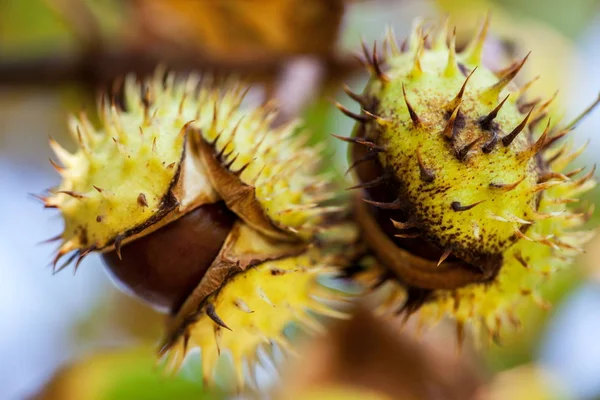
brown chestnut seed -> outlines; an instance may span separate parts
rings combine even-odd
[[[121,260],[115,250],[103,253],[102,257],[111,275],[122,290],[135,295],[162,312],[175,313],[198,284],[219,252],[236,219],[235,214],[228,210],[223,202],[201,206],[156,231],[125,245],[121,248]]]

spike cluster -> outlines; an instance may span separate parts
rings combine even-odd
[[[590,237],[590,232],[571,231],[586,221],[590,214],[573,212],[565,204],[578,201],[576,196],[594,187],[593,172],[577,179],[578,170],[567,174],[563,169],[581,152],[569,153],[568,148],[555,146],[574,126],[554,126],[546,115],[555,96],[545,102],[530,102],[526,96],[527,85],[520,89],[512,82],[527,61],[529,54],[504,70],[495,72],[480,64],[489,21],[487,17],[471,44],[461,53],[456,53],[454,32],[450,34],[447,23],[426,31],[418,20],[409,39],[399,49],[392,34],[388,35],[381,56],[375,44],[371,53],[363,43],[364,62],[373,76],[362,94],[347,92],[360,105],[361,113],[356,114],[342,107],[340,111],[358,121],[352,137],[343,139],[350,143],[351,167],[360,183],[350,188],[360,190],[356,205],[356,215],[367,242],[383,269],[368,275],[370,284],[379,286],[382,280],[395,279],[406,289],[407,300],[397,309],[411,313],[420,308],[420,316],[427,321],[452,314],[462,328],[467,323],[495,332],[498,320],[508,319],[521,296],[532,294],[551,272],[568,263]]]
[[[319,151],[305,146],[306,136],[298,135],[295,122],[272,129],[276,112],[270,105],[248,110],[241,106],[246,91],[239,82],[213,80],[193,75],[182,81],[159,70],[149,81],[138,83],[133,76],[126,79],[124,87],[125,111],[104,100],[100,102],[101,129],[95,129],[84,115],[71,119],[70,130],[79,145],[77,152],[70,154],[51,139],[50,144],[60,163],[50,161],[63,178],[61,184],[42,199],[47,207],[60,209],[65,225],[64,232],[52,240],[63,240],[54,263],[57,271],[76,259],[76,267],[91,251],[99,251],[119,284],[170,316],[163,352],[176,348],[172,358],[181,361],[189,344],[202,346],[206,377],[222,349],[229,349],[239,369],[244,360],[252,361],[260,343],[278,341],[286,324],[311,322],[306,313],[312,311],[332,316],[337,313],[310,296],[320,291],[316,279],[326,267],[342,266],[347,262],[331,242],[331,233],[348,212],[342,207],[320,205],[335,195],[326,179],[319,174]],[[207,329],[223,340],[216,347],[204,336]],[[356,235],[345,235],[344,244],[353,243]],[[70,253],[66,263],[56,268],[59,259]]]

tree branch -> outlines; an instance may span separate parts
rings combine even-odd
[[[176,72],[184,72],[208,70],[220,73],[234,72],[258,80],[274,77],[295,57],[268,57],[242,62],[224,62],[201,57],[197,54],[165,57],[159,57],[155,52],[133,51],[110,51],[93,50],[79,54],[56,54],[37,58],[16,60],[0,60],[0,86],[57,86],[67,83],[78,83],[95,87],[103,87],[129,73],[134,73],[139,76],[145,76],[153,72],[158,65],[163,64]],[[360,65],[352,57],[341,57],[329,56],[321,60],[327,78],[340,79],[361,69]]]

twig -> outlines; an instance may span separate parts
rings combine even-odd
[[[290,57],[256,59],[249,62],[217,61],[195,55],[187,55],[167,57],[160,57],[154,52],[132,51],[117,51],[111,52],[99,50],[78,55],[72,54],[58,54],[31,59],[15,60],[0,60],[0,86],[55,86],[67,83],[78,83],[98,87],[102,87],[131,72],[141,76],[149,75],[160,64],[164,64],[174,71],[185,72],[196,70],[208,70],[226,73],[235,72],[256,79],[263,79],[276,76],[291,59]],[[339,79],[359,70],[361,66],[351,57],[336,57],[332,56],[321,60],[327,77]]]

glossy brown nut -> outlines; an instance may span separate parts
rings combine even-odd
[[[150,234],[125,245],[121,249],[121,260],[115,250],[103,254],[103,259],[112,277],[121,289],[140,298],[162,312],[175,313],[187,297],[198,284],[219,252],[236,219],[235,214],[228,210],[223,202],[201,206],[175,221]]]

